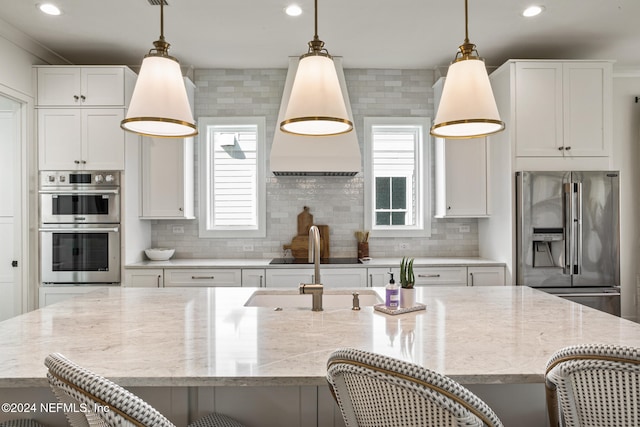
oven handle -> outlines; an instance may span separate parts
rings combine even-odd
[[[109,227],[97,227],[93,228],[40,228],[39,231],[42,232],[46,232],[55,233],[53,232],[62,233],[85,233],[108,232],[115,232],[115,233],[119,232],[119,227],[107,228]]]
[[[118,194],[120,189],[102,189],[100,190],[40,190],[39,193],[42,194],[82,194],[92,195],[93,194]]]

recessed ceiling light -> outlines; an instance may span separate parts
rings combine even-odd
[[[302,14],[302,10],[299,5],[294,4],[287,6],[285,9],[285,13],[290,16],[298,16]]]
[[[56,5],[49,3],[41,3],[43,4],[38,4],[37,7],[44,13],[50,15],[56,16],[61,15],[61,11]]]
[[[544,7],[535,5],[527,8],[523,11],[522,15],[525,17],[533,17],[539,15],[544,9]]]

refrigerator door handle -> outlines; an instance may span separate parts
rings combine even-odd
[[[576,251],[577,251],[575,263],[574,274],[581,274],[582,268],[582,228],[583,220],[582,187],[582,183],[580,182],[575,184],[576,188],[577,196],[577,203],[576,216],[574,220],[576,224],[576,228],[575,237],[574,236]]]
[[[564,230],[565,234],[564,238],[565,246],[565,261],[563,270],[563,274],[571,274],[573,270],[574,249],[573,242],[573,219],[574,215],[573,212],[574,208],[573,201],[573,183],[569,182],[563,184],[563,202]]]

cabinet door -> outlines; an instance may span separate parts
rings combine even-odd
[[[81,103],[81,88],[80,67],[39,67],[37,70],[37,106],[79,106]]]
[[[138,287],[159,288],[164,286],[163,279],[164,274],[162,269],[125,269],[125,280],[122,284],[123,287]]]
[[[607,63],[572,62],[564,64],[563,72],[564,122],[564,156],[580,156],[584,157],[597,156],[608,156],[610,121],[609,115],[611,110],[611,66]]]
[[[120,67],[89,67],[81,69],[81,100],[83,106],[119,106],[124,107],[125,101],[124,68]]]
[[[325,288],[346,288],[367,287],[367,270],[364,268],[328,268],[320,269],[321,281]]]
[[[487,149],[486,138],[481,138],[466,140],[445,140],[438,137],[436,144],[436,217],[482,217],[488,215],[487,190]]]
[[[505,285],[505,271],[504,267],[468,267],[468,286],[488,286]]]
[[[124,107],[125,101],[124,67],[63,67],[56,66],[52,67],[37,67],[37,106],[109,106]]]
[[[516,155],[523,157],[529,156],[540,157],[563,157],[563,93],[562,89],[563,81],[563,67],[561,62],[533,62],[525,61],[516,63],[515,92],[514,96],[515,108],[515,122],[511,132],[515,132]]]
[[[39,308],[62,301],[94,291],[104,289],[104,287],[92,286],[55,286],[51,287],[41,286],[39,289]]]
[[[265,287],[265,269],[242,269],[242,287]]]
[[[142,179],[141,200],[142,212],[141,217],[148,219],[185,219],[194,218],[193,197],[193,139],[143,137],[141,147],[141,163]]]
[[[39,166],[41,170],[73,170],[81,167],[82,155],[81,151],[82,141],[82,114],[80,109],[38,109],[38,136]]]
[[[125,137],[124,132],[120,127],[120,123],[124,117],[124,109],[120,108],[92,109],[81,109],[83,134],[82,141],[82,162],[84,169],[91,170],[124,170],[124,145]]]
[[[466,275],[467,271],[467,267],[421,267],[417,268],[414,268],[415,282],[415,286],[467,286],[467,279]],[[399,283],[399,277],[397,282]]]
[[[277,269],[273,268],[266,270],[266,286],[277,288],[284,287],[289,288],[298,287],[300,283],[313,283],[313,269],[306,268],[302,269],[296,268],[287,268]]]
[[[164,287],[208,287],[241,286],[241,269],[195,269],[191,270],[183,269],[164,269]]]
[[[383,267],[375,267],[371,268],[367,268],[368,280],[368,286],[373,287],[383,287],[387,285],[391,277],[389,273],[393,273],[395,282],[399,285],[399,268]]]

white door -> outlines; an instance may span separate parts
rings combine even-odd
[[[0,321],[22,313],[22,300],[21,271],[23,263],[21,256],[21,179],[22,175],[20,150],[21,108],[20,103],[0,95],[0,154],[0,201],[0,239],[1,243],[0,248]]]

